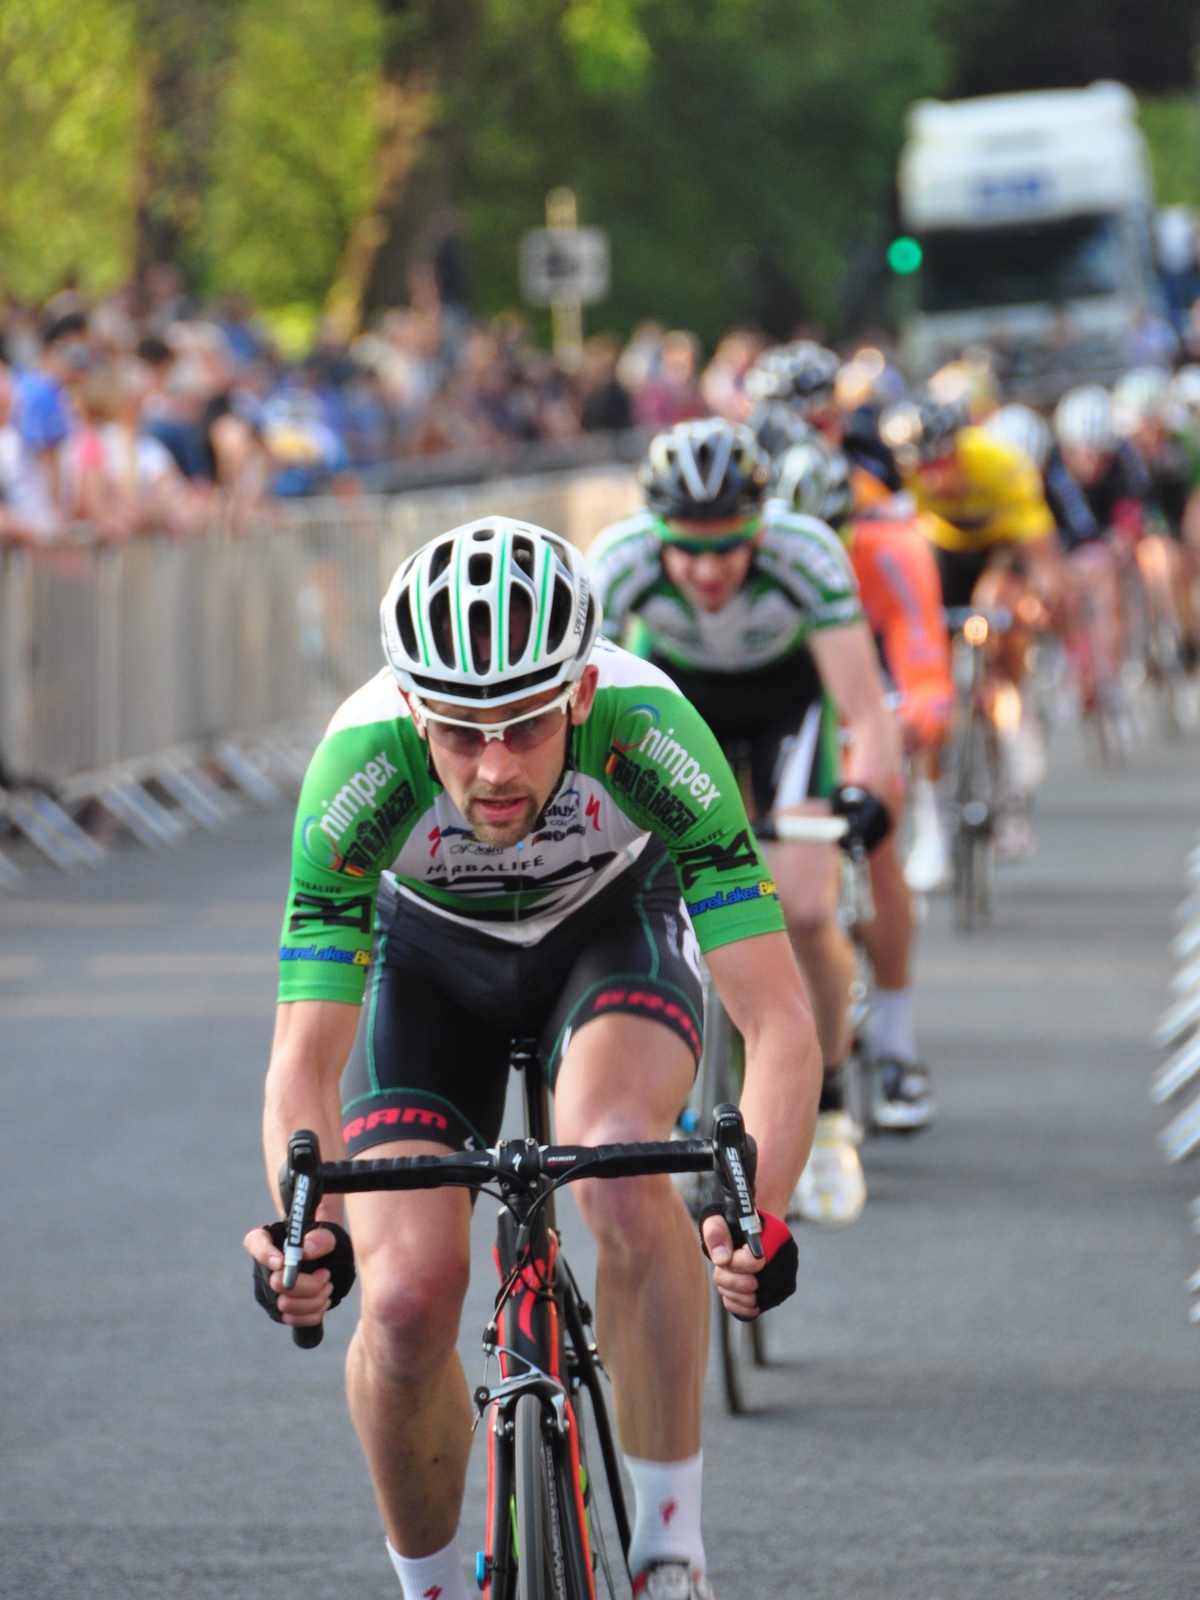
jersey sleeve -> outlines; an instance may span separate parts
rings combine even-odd
[[[783,931],[785,926],[777,893],[752,830],[732,772],[714,736],[695,709],[671,685],[665,675],[648,668],[646,681],[635,687],[603,690],[586,725],[590,768],[595,769],[619,808],[638,826],[660,838],[670,854],[702,952],[761,933]]]
[[[819,519],[780,510],[778,501],[770,503],[766,531],[756,559],[763,570],[801,606],[806,616],[806,632],[850,626],[865,619],[857,578],[843,544],[833,529]]]
[[[603,611],[602,631],[609,641],[620,644],[626,635],[628,625],[638,603],[660,575],[659,549],[650,518],[643,513],[612,526],[596,537],[588,551],[590,579]]]
[[[417,796],[405,766],[394,725],[370,724],[328,733],[312,758],[302,789],[293,834],[292,873],[280,946],[279,1002],[326,999],[361,1004],[371,945],[374,904],[383,869],[392,862],[417,813]]]

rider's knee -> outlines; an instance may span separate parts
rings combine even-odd
[[[582,1181],[573,1186],[581,1214],[597,1245],[612,1262],[619,1262],[624,1270],[633,1273],[652,1270],[656,1261],[661,1261],[662,1238],[661,1221],[663,1204],[671,1204],[672,1193],[669,1179],[641,1177],[604,1181]]]
[[[654,1258],[656,1236],[661,1244],[661,1231],[654,1220],[672,1193],[669,1180],[660,1176],[611,1180],[581,1181],[572,1186],[580,1212],[598,1245],[632,1261],[644,1254],[648,1261]],[[662,1129],[651,1126],[646,1118],[616,1111],[591,1123],[579,1138],[584,1145],[638,1142],[663,1137]]]
[[[792,902],[785,901],[782,908],[789,935],[795,947],[803,951],[818,951],[825,947],[835,930],[834,905],[823,900],[800,899]]]
[[[416,1263],[396,1257],[370,1263],[360,1275],[362,1290],[361,1312],[363,1336],[375,1361],[399,1377],[419,1379],[438,1363],[454,1345],[469,1278],[469,1254],[448,1248],[432,1260]]]

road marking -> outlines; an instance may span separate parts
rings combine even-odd
[[[64,991],[41,991],[22,995],[0,996],[0,1022],[51,1021],[71,1021],[219,1019],[272,1018],[272,1001],[266,994],[230,993],[224,990],[120,990],[90,993],[76,989]]]
[[[0,954],[0,980],[13,981],[35,979],[42,971],[42,960],[36,956],[10,955]]]
[[[86,974],[93,979],[134,979],[139,978],[204,979],[227,978],[237,979],[274,977],[279,969],[279,958],[274,952],[263,952],[204,954],[186,954],[158,952],[110,954],[92,957],[85,962]]]
[[[166,910],[165,904],[157,902],[120,903],[114,902],[12,900],[0,903],[0,926],[76,931],[129,929],[156,925],[161,921]]]

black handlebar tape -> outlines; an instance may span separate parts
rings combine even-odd
[[[323,1339],[323,1323],[319,1323],[314,1326],[304,1327],[294,1327],[292,1331],[294,1343],[302,1349],[313,1349],[320,1345]]]

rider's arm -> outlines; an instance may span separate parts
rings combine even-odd
[[[819,629],[811,634],[808,644],[823,683],[834,700],[851,736],[845,764],[847,779],[885,797],[894,793],[900,784],[899,743],[895,724],[884,703],[883,688],[874,642],[867,623],[861,622],[844,627]]]
[[[277,1176],[286,1155],[288,1139],[297,1129],[308,1128],[317,1134],[323,1156],[328,1160],[345,1159],[341,1130],[340,1078],[354,1041],[360,1006],[331,1000],[303,1000],[279,1005],[266,1081],[263,1126],[264,1151],[270,1188],[278,1199]],[[341,1196],[324,1197],[318,1210],[320,1217],[339,1221],[342,1214]]]
[[[711,949],[705,959],[721,1000],[745,1044],[745,1073],[741,1107],[747,1128],[758,1144],[756,1200],[761,1209],[783,1217],[811,1145],[822,1076],[822,1065],[812,1014],[788,937],[782,933],[766,933]]]

